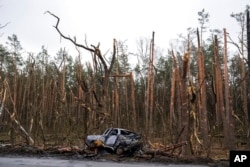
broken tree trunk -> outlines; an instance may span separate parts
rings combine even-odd
[[[102,94],[101,94],[99,99],[98,100],[99,106],[98,104],[99,109],[99,113],[107,114],[108,110],[109,112],[108,103],[109,99],[108,95],[109,81],[109,75],[111,72],[113,68],[115,60],[116,50],[116,41],[117,40],[113,39],[113,52],[110,64],[109,67],[106,61],[99,48],[100,44],[96,45],[98,46],[91,45],[92,48],[89,47],[78,43],[76,40],[76,38],[71,38],[66,36],[61,32],[59,28],[60,18],[54,14],[49,11],[46,11],[48,12],[44,12],[49,14],[57,19],[56,25],[54,27],[60,35],[63,38],[70,41],[71,42],[77,47],[81,48],[88,51],[93,54],[95,58],[98,58],[103,69],[103,72],[104,76],[102,79],[101,85],[102,87]],[[108,123],[107,120],[106,123]]]
[[[179,106],[178,104],[179,115],[178,113],[179,119],[179,125],[178,130],[181,131],[178,137],[179,138],[180,137],[181,142],[185,142],[188,141],[188,145],[182,147],[182,154],[183,156],[187,156],[191,155],[190,142],[190,130],[189,119],[188,100],[187,87],[185,82],[186,80],[186,76],[184,75],[183,74],[181,78],[180,70],[177,67],[176,63],[175,62],[176,76],[176,88],[179,94],[177,96],[177,103],[181,104]],[[172,55],[175,61],[175,57],[173,52],[172,51]],[[176,142],[178,142],[178,138],[177,140]]]
[[[12,126],[16,125],[18,129],[19,131],[20,129],[20,134],[25,140],[27,144],[28,145],[32,145],[34,144],[34,140],[32,138],[20,123],[16,118],[15,115],[16,117],[16,109],[14,106],[14,112],[12,113],[5,107],[4,106],[5,101],[6,97],[6,92],[8,91],[10,94],[10,90],[8,82],[5,79],[4,83],[6,88],[5,88],[3,97],[2,102],[2,106],[3,106],[5,111],[9,114],[11,122],[12,122]],[[11,99],[12,103],[14,102],[11,96],[9,96]],[[14,127],[11,128],[15,129]]]
[[[153,31],[152,36],[152,37],[150,45],[149,65],[148,76],[148,80],[146,96],[145,104],[146,120],[146,129],[148,133],[148,137],[151,138],[153,133],[153,114],[154,104],[153,106],[154,100],[153,101],[154,95],[154,74],[153,70],[154,56],[154,35],[155,33]]]
[[[200,42],[199,33],[198,29],[197,29],[198,47],[198,61],[199,79],[199,102],[198,100],[199,106],[200,119],[201,117],[200,124],[201,132],[203,141],[203,145],[206,150],[207,150],[209,146],[208,133],[207,109],[206,96],[206,89],[205,74],[204,69],[205,71],[204,58]]]

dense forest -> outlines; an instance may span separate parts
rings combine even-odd
[[[184,142],[189,143],[182,148],[182,155],[203,155],[208,156],[213,148],[217,147],[229,150],[250,148],[249,138],[250,132],[249,126],[250,90],[250,33],[249,8],[241,13],[231,14],[232,22],[238,22],[240,32],[238,41],[233,41],[226,29],[220,30],[209,30],[207,26],[210,18],[208,12],[203,9],[198,14],[199,28],[187,28],[187,34],[178,36],[179,44],[175,46],[176,50],[169,50],[167,55],[162,55],[154,40],[157,36],[157,32],[152,32],[151,39],[143,38],[137,41],[137,52],[133,53],[136,57],[132,65],[128,57],[130,53],[126,42],[114,39],[112,45],[112,52],[105,54],[96,46],[85,43],[77,43],[75,39],[68,37],[60,31],[60,18],[49,11],[46,14],[57,19],[54,26],[55,30],[63,39],[71,42],[76,48],[78,55],[69,55],[65,48],[59,48],[57,55],[50,55],[43,45],[39,53],[29,53],[24,56],[23,49],[21,43],[16,35],[9,36],[6,43],[0,43],[0,141],[8,141],[13,145],[23,143],[30,145],[83,145],[87,134],[99,134],[109,127],[119,127],[132,130],[142,135],[145,141],[157,142],[165,144]],[[89,51],[89,55],[82,55],[81,50]],[[88,56],[92,60],[87,62],[81,59]],[[8,25],[0,29],[7,29]],[[238,51],[232,53],[231,49]]]

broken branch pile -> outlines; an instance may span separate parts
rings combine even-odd
[[[160,143],[151,143],[150,141],[148,142],[150,147],[144,150],[144,154],[148,155],[152,155],[150,156],[155,157],[156,155],[172,157],[176,157],[179,156],[180,152],[176,154],[174,151],[178,148],[183,147],[181,146],[187,145],[187,142],[182,142],[174,144],[168,145],[164,145]]]

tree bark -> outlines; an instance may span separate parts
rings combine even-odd
[[[247,17],[247,22],[246,27],[247,25],[246,29],[247,27],[247,44],[248,58],[248,67],[250,67],[250,20],[249,10],[247,10],[247,15],[246,13]],[[250,77],[250,68],[249,69],[249,73],[248,71]]]
[[[200,124],[201,132],[203,140],[203,145],[205,149],[208,149],[209,145],[208,134],[208,126],[207,115],[206,90],[205,74],[204,69],[205,71],[204,58],[200,44],[199,33],[198,29],[197,29],[198,47],[198,62],[199,80],[199,88],[200,86],[199,93],[199,110],[201,121],[200,119]]]
[[[185,74],[184,76],[183,74],[181,78],[180,70],[177,67],[176,63],[175,62],[175,57],[172,51],[172,55],[174,59],[174,64],[176,71],[175,70],[176,75],[176,79],[177,83],[176,88],[178,92],[177,99],[178,106],[179,114],[178,113],[179,119],[179,126],[178,130],[180,131],[176,141],[177,143],[180,136],[181,142],[187,142],[188,144],[187,146],[183,146],[182,149],[182,155],[185,156],[189,156],[191,155],[191,151],[190,134],[190,128],[189,121],[190,121],[189,117],[188,100],[187,87],[185,82],[186,82]]]
[[[153,71],[154,55],[154,35],[155,33],[153,31],[150,47],[149,64],[148,77],[148,81],[147,88],[145,108],[146,116],[146,129],[148,133],[148,137],[151,138],[153,133],[153,114],[154,104],[153,106],[154,100],[154,75]]]
[[[246,16],[247,15],[246,21],[247,19],[247,26],[246,24],[247,28],[246,26],[247,32],[247,46],[248,62],[248,83],[249,81],[248,86],[250,83],[250,19],[249,10],[248,8],[247,12]],[[248,116],[250,113],[250,106],[248,109]],[[250,120],[248,117],[248,125],[250,121]],[[248,87],[248,92],[249,94],[250,90]],[[249,99],[247,99],[247,102],[249,102]]]
[[[242,82],[241,89],[241,96],[243,103],[243,110],[245,114],[244,121],[246,127],[248,127],[248,114],[247,97],[247,90],[246,75],[244,59],[245,59],[245,51],[244,47],[245,49],[244,42],[244,35],[245,27],[243,25],[245,23],[243,23],[241,29],[242,30],[241,33],[240,49],[242,54],[241,61],[241,78]]]
[[[225,93],[225,102],[226,120],[228,121],[226,121],[229,125],[229,147],[231,150],[236,148],[234,146],[235,144],[235,135],[234,130],[235,126],[232,114],[232,107],[230,101],[229,83],[228,71],[227,60],[227,34],[226,29],[223,29],[224,33],[224,73],[225,87],[224,85]]]
[[[137,131],[137,117],[135,103],[135,92],[134,81],[133,77],[132,72],[130,72],[130,76],[131,92],[131,97],[132,113],[133,129],[135,131]]]
[[[150,62],[151,60],[150,67],[150,76],[151,74],[150,81],[151,79],[150,84],[150,98],[149,96],[150,100],[149,110],[150,116],[149,114],[150,118],[149,119],[150,133],[152,136],[154,127],[153,121],[154,105],[154,74],[153,70],[154,60],[154,40],[155,32],[152,33],[151,50],[151,55]]]
[[[174,113],[175,109],[174,111],[175,95],[175,91],[176,87],[175,89],[176,83],[176,61],[174,57],[173,58],[174,64],[172,72],[171,83],[171,90],[170,105],[169,123],[170,129],[169,127],[170,131],[171,132],[172,132],[173,126],[174,117]]]
[[[224,146],[225,148],[229,148],[229,128],[229,123],[227,122],[225,110],[224,104],[223,87],[222,73],[221,71],[219,55],[218,44],[217,36],[215,35],[214,41],[214,45],[215,63],[215,70],[216,86],[217,108],[218,112],[220,112],[221,117],[223,126],[224,140]]]
[[[120,98],[119,95],[118,86],[119,88],[119,83],[117,77],[114,78],[115,82],[115,84],[114,88],[115,86],[114,95],[114,113],[115,119],[114,117],[115,125],[116,127],[120,127],[120,109],[119,105],[120,107],[119,102],[120,101],[119,98]],[[117,53],[116,60],[116,74],[117,76],[119,72],[118,71],[118,65],[119,67],[118,60],[118,55]],[[117,52],[118,54],[118,51]]]
[[[11,129],[15,129],[14,126],[17,126],[20,131],[20,135],[24,138],[27,144],[28,145],[32,145],[34,144],[34,140],[17,119],[16,116],[17,113],[16,108],[13,108],[13,112],[12,113],[6,108],[3,109],[8,113],[8,114],[10,118],[12,125]],[[8,81],[4,81],[5,91],[4,89],[4,93],[3,97],[4,96],[2,100],[2,104],[4,107],[6,98],[7,94],[6,96],[7,91],[9,93],[9,97],[11,98],[11,102],[14,103],[14,101],[12,97],[10,95],[11,92],[10,89]],[[10,134],[11,136],[14,134]],[[12,138],[11,140],[13,140]]]

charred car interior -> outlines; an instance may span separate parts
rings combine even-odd
[[[110,153],[114,153],[120,155],[124,154],[129,155],[133,155],[134,153],[135,152],[140,150],[142,146],[141,136],[137,134],[136,133],[125,129],[119,128],[107,128],[102,135],[88,135],[85,142],[88,148],[100,148],[105,150]]]

